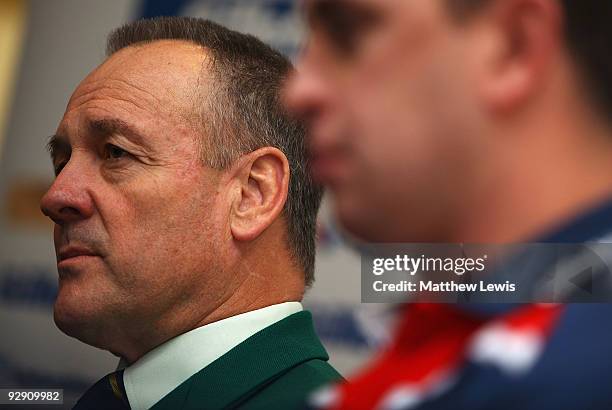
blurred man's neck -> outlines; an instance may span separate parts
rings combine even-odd
[[[493,163],[495,177],[488,188],[471,205],[462,227],[456,231],[455,242],[497,243],[531,241],[604,201],[612,199],[612,127],[586,103],[581,104],[578,97],[574,101],[566,94],[559,103],[539,101],[540,109],[532,109],[510,124],[504,124],[504,129],[494,136],[499,142]]]

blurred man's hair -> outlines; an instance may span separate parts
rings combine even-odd
[[[582,72],[583,81],[598,107],[607,119],[612,119],[612,53],[610,52],[612,40],[612,1],[606,0],[557,0],[562,7],[564,14],[564,31],[568,48]],[[462,19],[468,17],[490,3],[504,0],[445,0],[454,15]]]
[[[302,125],[287,115],[280,101],[280,92],[283,82],[293,68],[288,59],[253,36],[236,32],[207,20],[188,17],[159,17],[129,23],[115,30],[109,35],[107,43],[107,57],[126,47],[143,44],[158,40],[180,40],[190,42],[200,46],[210,53],[211,63],[209,68],[215,80],[210,94],[196,97],[197,111],[203,131],[202,146],[202,156],[206,164],[217,169],[225,169],[242,155],[266,146],[277,147],[287,156],[290,167],[290,179],[287,202],[284,209],[284,215],[287,222],[288,240],[294,259],[304,271],[306,284],[310,285],[314,278],[316,218],[323,190],[311,180],[305,140],[305,131]]]

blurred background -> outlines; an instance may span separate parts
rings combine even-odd
[[[106,35],[115,27],[134,19],[163,15],[184,15],[204,17],[241,31],[253,33],[295,60],[303,34],[298,1],[285,0],[0,0],[0,330],[0,387],[53,387],[65,389],[65,407],[69,406],[97,379],[115,369],[118,358],[65,336],[55,326],[52,319],[52,307],[57,289],[57,276],[52,236],[52,223],[40,214],[39,200],[52,181],[52,167],[45,147],[48,137],[53,134],[73,90],[86,75],[103,60]],[[356,253],[343,243],[335,228],[328,206],[324,203],[320,218],[316,282],[306,297],[305,306],[314,313],[317,330],[330,354],[332,363],[344,374],[350,373],[367,359],[375,347],[385,341],[385,324],[390,318],[387,305],[360,305],[360,260]]]

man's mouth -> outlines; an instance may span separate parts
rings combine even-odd
[[[100,256],[93,251],[85,247],[72,246],[68,246],[59,250],[58,255],[57,261],[58,265],[76,261],[79,259],[89,257],[95,257]]]
[[[329,180],[333,178],[336,161],[334,160],[333,156],[321,154],[313,155],[312,162],[312,171],[314,179],[318,182],[323,184],[329,182]]]
[[[350,155],[350,149],[348,141],[352,140],[346,134],[344,129],[332,123],[323,121],[310,123],[309,132],[309,150],[311,160],[313,177],[317,182],[322,184],[333,185],[346,175],[348,162]]]
[[[320,150],[311,150],[312,171],[313,177],[318,183],[332,185],[340,180],[347,173],[347,156],[345,151],[341,149],[320,149]]]

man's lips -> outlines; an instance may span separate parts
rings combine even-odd
[[[332,184],[345,176],[349,162],[350,153],[349,138],[344,129],[334,122],[321,120],[312,122],[309,126],[309,151],[311,162],[311,167],[313,176],[316,181],[323,184]]]
[[[346,170],[346,166],[343,155],[341,153],[332,151],[322,151],[312,152],[312,171],[314,179],[323,184],[331,183],[341,177]]]
[[[62,248],[58,253],[58,264],[76,258],[80,257],[84,257],[99,256],[98,254],[89,249],[84,247],[80,247],[70,246],[71,247]]]

